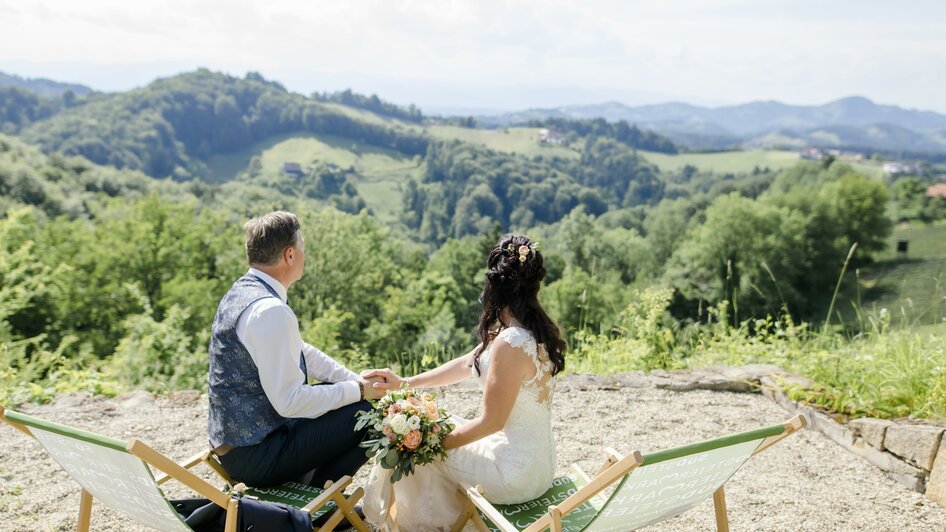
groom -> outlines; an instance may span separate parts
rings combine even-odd
[[[293,213],[273,212],[246,222],[246,253],[250,268],[248,272],[236,281],[219,304],[213,324],[209,350],[209,440],[222,465],[233,478],[252,486],[272,486],[291,480],[304,481],[321,488],[326,481],[353,474],[368,459],[359,445],[366,432],[354,430],[356,411],[371,409],[366,400],[385,395],[387,385],[377,379],[366,380],[302,340],[296,316],[287,304],[287,290],[303,276],[305,254],[300,222]],[[311,377],[324,384],[308,385]]]

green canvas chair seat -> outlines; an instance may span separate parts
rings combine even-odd
[[[78,531],[88,531],[93,499],[127,516],[141,524],[162,531],[191,531],[158,486],[173,478],[227,511],[226,531],[235,531],[237,520],[237,500],[228,493],[213,486],[188,470],[195,465],[204,461],[220,474],[219,463],[210,463],[207,451],[180,465],[136,439],[123,441],[5,409],[0,405],[0,419],[37,440],[49,454],[81,487]],[[336,511],[320,530],[330,530],[345,516],[357,529],[367,531],[367,526],[355,515],[351,505],[364,493],[360,488],[347,499],[341,492],[351,481],[351,477],[344,477],[337,482],[327,484],[324,490],[293,482],[272,488],[247,488],[239,484],[233,488],[247,496],[270,502],[281,502],[307,511],[315,518],[329,512]],[[149,465],[165,473],[156,480]]]
[[[785,423],[643,455],[638,452],[623,457],[610,450],[608,460],[595,477],[590,478],[576,467],[576,475],[557,478],[550,489],[539,498],[517,505],[493,505],[483,497],[482,491],[475,487],[467,487],[462,492],[470,503],[453,528],[457,531],[470,519],[479,530],[511,532],[518,531],[536,532],[541,530],[602,532],[635,530],[680,515],[709,498],[713,497],[718,530],[728,531],[728,523],[723,486],[748,459],[806,425],[804,417],[797,416]],[[615,486],[609,497],[603,497],[601,492],[611,486]]]
[[[552,487],[539,497],[523,504],[493,505],[496,511],[518,530],[526,529],[545,515],[549,507],[559,505],[587,484],[587,480],[580,474],[574,474],[554,479]],[[561,522],[564,530],[581,530],[597,515],[603,503],[597,496],[585,502],[566,515],[562,516]],[[501,530],[480,511],[479,516],[491,530]]]
[[[267,488],[247,488],[242,491],[243,496],[250,497],[263,501],[276,503],[280,503],[299,508],[303,508],[308,504],[322,495],[326,490],[295,482],[287,482],[278,486]],[[323,506],[311,513],[313,520],[337,508],[335,501],[329,501]]]

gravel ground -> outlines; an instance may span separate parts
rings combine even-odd
[[[813,431],[802,431],[749,461],[725,486],[732,530],[812,530],[931,531],[946,530],[946,509],[886,478],[881,472]],[[781,422],[790,416],[760,395],[705,391],[676,392],[653,388],[610,389],[584,385],[568,378],[559,383],[553,403],[559,472],[565,473],[573,462],[592,472],[600,465],[603,446],[611,446],[624,453],[637,449],[646,452]],[[64,394],[51,404],[23,406],[24,412],[123,439],[137,437],[178,461],[199,451],[206,443],[206,398],[189,391],[156,398],[142,392],[109,400]],[[5,426],[0,427],[0,531],[74,530],[79,489],[34,441]],[[649,529],[654,530],[715,530],[712,503],[708,501],[683,515]],[[445,389],[441,401],[452,412],[469,418],[477,412],[480,398],[477,389],[463,386]],[[137,524],[101,506],[93,506],[92,530],[145,530]],[[168,488],[170,497],[193,496],[173,481]],[[363,484],[366,466],[354,482]],[[205,478],[214,478],[204,469]]]

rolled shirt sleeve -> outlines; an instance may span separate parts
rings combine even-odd
[[[315,418],[343,406],[357,402],[360,398],[360,389],[355,374],[314,347],[303,343],[299,331],[297,317],[286,304],[275,298],[266,298],[251,305],[245,313],[245,328],[240,337],[257,367],[263,390],[278,414],[287,418]],[[335,384],[310,386],[299,364],[299,353],[303,351],[308,374],[322,381]]]
[[[358,375],[353,372],[327,355],[317,348],[307,343],[302,343],[302,351],[304,355],[308,376],[317,379],[322,382],[331,383],[337,383],[345,381],[354,381],[358,379]]]

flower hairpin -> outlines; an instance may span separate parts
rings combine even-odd
[[[518,249],[519,259],[520,263],[525,263],[527,259],[528,255],[531,250],[529,246],[525,245],[521,245]]]
[[[511,254],[518,254],[518,258],[520,263],[524,263],[527,261],[529,253],[532,252],[533,254],[537,252],[535,243],[528,245],[520,245],[517,249],[513,243],[509,243],[505,249]]]

